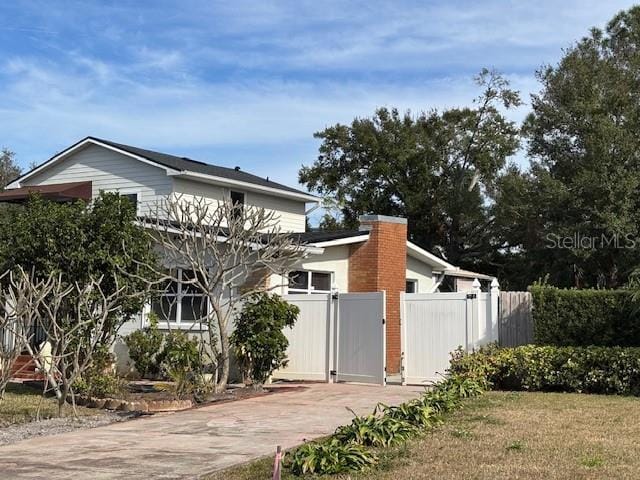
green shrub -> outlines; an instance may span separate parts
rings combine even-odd
[[[566,346],[640,346],[640,311],[633,299],[633,293],[629,290],[568,290],[542,285],[531,286],[533,309],[534,337],[536,344]]]
[[[83,395],[103,398],[113,396],[117,396],[123,392],[125,388],[125,381],[119,377],[112,367],[114,360],[113,354],[105,347],[102,347],[94,353],[91,364],[83,373],[82,377],[77,379],[73,387],[74,393]]]
[[[178,330],[173,330],[165,336],[165,341],[162,353],[163,362],[162,367],[167,376],[175,383],[175,393],[180,398],[199,397],[208,393],[209,388],[203,377],[204,367],[200,350],[200,345],[197,339],[189,337],[188,333]]]
[[[539,391],[575,392],[603,394],[640,395],[640,348],[626,347],[565,347],[528,345],[514,348],[483,350],[470,354],[454,357],[451,366],[451,372],[464,375],[466,371],[477,371],[482,368],[486,372],[488,383],[497,389]]]
[[[160,374],[163,354],[162,347],[164,340],[164,335],[158,328],[158,322],[157,317],[153,312],[148,315],[149,325],[126,336],[123,339],[128,348],[129,356],[132,360],[137,371],[143,378],[154,377]]]
[[[307,443],[296,449],[289,464],[286,465],[294,475],[317,474],[324,475],[363,471],[377,463],[378,459],[375,454],[363,446],[353,443],[344,443],[334,437],[324,441]]]
[[[279,296],[259,293],[245,303],[235,325],[235,330],[230,338],[241,369],[245,377],[257,385],[262,385],[274,371],[286,365],[286,350],[289,342],[283,332],[284,327],[293,327],[299,313],[299,308],[288,303]]]

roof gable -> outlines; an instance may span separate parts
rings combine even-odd
[[[316,197],[308,193],[241,170],[213,165],[191,159],[153,151],[94,137],[87,137],[52,157],[41,165],[23,175],[9,184],[7,188],[15,188],[20,187],[20,182],[30,177],[75,153],[79,149],[84,148],[88,143],[111,149],[143,162],[164,168],[168,175],[184,175],[202,181],[209,181],[223,183],[228,182],[241,187],[252,188],[286,196],[294,196],[306,201],[317,201]]]

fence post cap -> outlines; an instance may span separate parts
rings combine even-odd
[[[493,278],[493,280],[491,282],[490,286],[492,289],[496,289],[500,286],[498,281],[497,278]]]
[[[481,284],[477,277],[473,280],[472,287],[475,289],[479,289],[481,288]]]

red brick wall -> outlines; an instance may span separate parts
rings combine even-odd
[[[366,216],[361,219],[361,226],[370,228],[370,236],[367,242],[352,246],[349,259],[349,292],[373,292],[385,290],[386,294],[386,341],[387,345],[386,362],[388,373],[398,373],[400,369],[401,353],[400,322],[400,292],[405,291],[406,271],[406,251],[407,226],[403,219],[394,219],[390,221],[378,220],[371,220]]]

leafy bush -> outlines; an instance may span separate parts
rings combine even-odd
[[[149,325],[126,336],[123,339],[128,348],[129,356],[132,360],[137,371],[143,378],[154,377],[160,373],[163,360],[163,352],[162,348],[164,340],[164,335],[158,328],[158,324],[157,315],[152,312],[148,315]]]
[[[203,378],[204,367],[200,350],[200,345],[197,339],[191,337],[184,331],[177,330],[169,332],[165,337],[165,342],[162,355],[163,361],[163,369],[170,379],[175,382],[175,393],[180,398],[185,398],[193,396],[200,396],[207,393],[207,385]]]
[[[236,322],[236,328],[230,339],[241,369],[246,378],[258,385],[262,385],[276,369],[286,366],[286,350],[289,342],[283,332],[284,327],[293,327],[299,313],[299,308],[288,303],[279,296],[260,293],[249,300],[244,306]]]
[[[377,407],[372,414],[365,416],[356,416],[349,425],[339,427],[333,436],[343,442],[353,442],[364,446],[383,447],[387,447],[401,443],[417,433],[416,426],[398,415],[393,416],[389,415],[378,415],[379,407]]]
[[[534,336],[536,344],[564,346],[640,346],[640,311],[633,299],[633,293],[629,290],[568,290],[542,285],[531,286],[533,306]]]
[[[396,419],[403,420],[417,427],[424,428],[432,425],[437,422],[435,417],[437,412],[434,408],[425,402],[425,396],[404,403],[397,406],[389,406],[382,404],[378,405],[384,415]]]
[[[441,382],[435,387],[435,391],[444,391],[451,395],[455,398],[460,399],[469,398],[481,395],[484,392],[483,381],[473,377],[457,375],[451,375]]]
[[[640,395],[640,348],[606,347],[564,347],[528,345],[514,348],[482,350],[471,354],[454,357],[451,366],[451,371],[457,374],[464,374],[468,371],[484,370],[487,375],[487,380],[494,388],[513,390],[576,392],[604,394]]]
[[[123,392],[125,385],[124,379],[120,378],[112,367],[114,360],[113,354],[108,351],[104,346],[95,352],[93,356],[91,365],[86,369],[81,377],[74,383],[74,393],[103,398],[111,396],[116,396]]]
[[[361,445],[353,443],[344,443],[334,437],[325,441],[308,443],[297,448],[292,457],[291,461],[287,466],[294,475],[317,474],[333,474],[363,471],[377,463],[378,459],[374,453]]]

